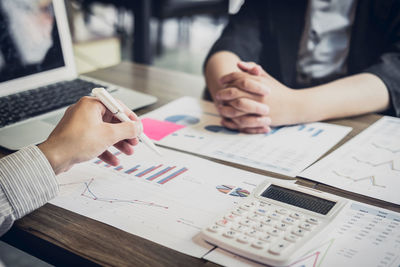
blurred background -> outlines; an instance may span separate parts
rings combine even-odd
[[[219,36],[227,21],[229,14],[237,13],[244,0],[66,0],[69,21],[73,39],[77,68],[79,73],[83,73],[117,64],[122,60],[151,65],[198,75],[202,75],[202,66],[204,59],[212,45]]]

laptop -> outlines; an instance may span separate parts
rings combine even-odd
[[[71,39],[64,2],[63,0],[0,0],[0,146],[10,150],[17,150],[28,145],[41,143],[45,140],[61,118],[68,106],[74,103],[85,95],[89,95],[93,87],[104,87],[115,97],[122,100],[130,109],[134,110],[156,102],[155,97],[84,76],[78,77],[75,66]]]

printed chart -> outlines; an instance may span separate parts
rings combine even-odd
[[[215,188],[218,190],[218,191],[224,194],[227,194],[231,196],[240,197],[248,197],[250,193],[250,192],[246,190],[239,187],[228,185],[220,185]]]
[[[124,199],[113,198],[99,197],[91,187],[94,186],[91,184],[95,182],[93,177],[90,181],[86,182],[84,182],[85,187],[83,192],[81,194],[82,197],[85,197],[95,201],[98,201],[110,203],[128,203],[136,205],[143,205],[148,206],[157,207],[165,209],[169,209],[167,208],[169,207],[156,204],[153,202],[143,201],[135,199],[130,200]]]
[[[303,172],[300,176],[350,191],[365,195],[390,202],[400,204],[400,195],[398,194],[400,186],[400,119],[391,117],[384,117],[330,155]]]
[[[163,164],[159,164],[151,166],[147,166],[145,167],[139,164],[135,165],[136,166],[126,168],[121,165],[114,167],[106,163],[101,160],[96,160],[94,163],[105,168],[110,168],[115,171],[141,178],[145,179],[149,181],[153,181],[159,184],[163,185],[189,170],[185,167],[170,166],[166,166]]]
[[[258,175],[178,152],[160,148],[162,157],[156,155],[144,145],[139,144],[135,149],[135,155],[129,156],[115,152],[121,163],[117,166],[111,166],[98,159],[89,162],[76,165],[68,172],[58,176],[60,187],[60,195],[50,203],[91,218],[97,220],[179,251],[193,256],[200,257],[207,253],[212,247],[208,244],[203,245],[193,242],[193,237],[198,234],[199,230],[205,227],[219,215],[230,209],[242,198],[247,196],[256,186],[268,177]],[[229,185],[233,185],[230,190],[223,193],[218,190],[219,185]]]
[[[230,130],[221,126],[219,116],[213,103],[194,99],[189,97],[184,97],[170,103],[165,106],[143,116],[142,120],[145,132],[148,136],[162,145],[235,163],[291,176],[295,176],[310,165],[344,137],[352,128],[324,123],[315,123],[276,128],[267,134],[249,135]]]
[[[334,223],[324,230],[311,240],[303,250],[307,251],[291,264],[287,267],[319,267],[342,266],[360,266],[383,267],[397,267],[400,263],[400,214],[357,202],[349,201],[339,216],[335,218]],[[215,249],[203,258],[226,266],[265,266],[217,249]]]

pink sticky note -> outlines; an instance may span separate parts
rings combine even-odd
[[[146,135],[151,139],[158,141],[159,141],[170,134],[180,129],[186,127],[183,125],[181,125],[166,121],[162,121],[148,118],[143,118],[141,121],[143,125],[143,130]]]

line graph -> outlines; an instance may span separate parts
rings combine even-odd
[[[353,177],[341,174],[338,172],[334,170],[332,172],[336,175],[340,177],[348,179],[353,181],[354,182],[358,182],[366,180],[370,180],[372,185],[377,187],[386,188],[386,186],[377,184],[376,181],[376,177],[373,175],[371,175],[363,177],[357,178],[353,178]]]
[[[398,192],[398,188],[400,188],[400,118],[388,117],[383,117],[377,121],[330,154],[307,169],[300,176],[345,190],[393,203],[400,204],[400,200]]]
[[[312,250],[308,253],[302,258],[289,265],[288,267],[301,266],[308,266],[317,267],[321,266],[324,260],[335,240],[334,238],[322,244],[319,247]]]
[[[363,163],[369,165],[373,167],[377,167],[388,164],[390,166],[391,170],[400,172],[400,169],[396,168],[394,164],[395,164],[395,162],[394,160],[390,160],[379,163],[373,163],[369,161],[363,160],[360,159],[355,156],[351,157],[356,161],[360,163]]]
[[[393,149],[393,148],[383,146],[376,143],[371,143],[371,145],[378,149],[380,149],[388,151],[395,154],[399,152],[400,152],[400,148]]]
[[[89,182],[84,182],[85,188],[83,192],[81,194],[82,197],[84,197],[88,198],[92,200],[105,202],[110,203],[125,203],[141,205],[155,207],[159,208],[168,209],[168,207],[151,202],[144,201],[140,200],[126,200],[114,198],[107,198],[99,197],[95,194],[91,188],[92,183],[96,179],[92,178]]]

